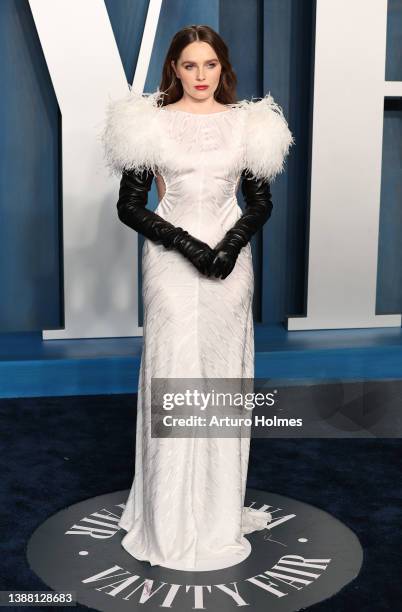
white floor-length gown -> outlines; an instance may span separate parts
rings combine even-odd
[[[268,513],[244,507],[250,440],[249,435],[230,438],[157,438],[150,435],[151,378],[203,378],[254,378],[254,345],[252,303],[254,283],[250,243],[242,249],[232,273],[225,280],[205,277],[179,253],[145,238],[142,257],[144,319],[143,342],[138,393],[135,465],[135,476],[119,525],[126,531],[121,544],[132,556],[155,565],[184,570],[213,570],[237,564],[249,555],[251,547],[244,534],[264,528],[271,517]],[[255,176],[271,180],[280,172],[293,139],[281,109],[269,94],[257,102],[245,100],[212,114],[197,114],[157,106],[161,93],[139,94],[131,90],[126,97],[110,103],[103,138],[108,166],[118,175],[124,169],[150,169],[162,177],[167,190],[154,212],[213,247],[242,214],[236,195],[242,170],[247,168]]]

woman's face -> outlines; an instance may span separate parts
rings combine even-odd
[[[195,41],[184,48],[178,60],[176,65],[172,61],[172,66],[177,76],[182,82],[184,93],[196,100],[203,100],[212,97],[219,83],[222,67],[214,50],[207,42]],[[204,89],[199,87],[204,85]]]

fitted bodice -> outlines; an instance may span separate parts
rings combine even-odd
[[[157,123],[161,135],[158,167],[159,189],[164,192],[155,211],[161,216],[175,225],[179,225],[200,239],[209,242],[218,241],[242,214],[236,194],[239,185],[242,150],[242,129],[241,122],[245,116],[237,108],[210,114],[199,114],[160,108]]]

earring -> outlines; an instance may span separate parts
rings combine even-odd
[[[175,75],[177,74],[173,73],[173,79],[170,84],[168,88],[169,89],[173,87],[175,85],[176,81],[180,81],[180,79]]]

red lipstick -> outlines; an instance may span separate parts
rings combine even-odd
[[[194,87],[198,90],[204,90],[208,88],[208,86],[206,85],[198,85],[200,86],[196,86]]]

